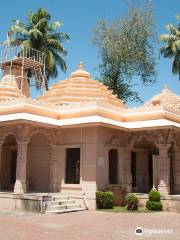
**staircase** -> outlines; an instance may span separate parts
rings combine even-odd
[[[71,199],[67,196],[59,195],[55,195],[51,197],[53,198],[52,199],[48,205],[47,210],[46,209],[45,213],[56,213],[56,214],[60,213],[71,212],[87,210],[81,206],[82,205],[74,202],[76,201]]]

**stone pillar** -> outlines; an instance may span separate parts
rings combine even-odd
[[[104,154],[105,158],[104,161],[105,175],[105,186],[107,187],[109,184],[109,148],[104,148]]]
[[[104,147],[104,144],[97,144],[97,163],[96,167],[97,177],[96,182],[97,180],[97,185],[98,189],[105,189],[108,184],[109,184],[108,173],[108,151],[109,153],[108,149]]]
[[[168,156],[168,151],[170,147],[170,144],[162,145],[164,144],[160,144],[157,146],[159,150],[159,155],[158,159],[159,163],[159,179],[158,190],[161,194],[163,196],[167,196],[170,192],[170,160]]]
[[[54,144],[52,144],[51,147],[51,152],[50,169],[50,183],[49,190],[53,192],[59,192],[60,188],[60,182],[59,178],[60,174],[60,167],[61,167],[59,162],[58,159],[60,157],[59,154],[59,147],[61,146]]]
[[[126,184],[125,168],[125,151],[122,149],[118,149],[118,183],[122,184]]]
[[[27,150],[28,142],[24,141],[20,141],[16,144],[18,144],[17,157],[16,177],[16,180],[14,188],[14,193],[22,194],[26,192],[26,177],[27,159]]]
[[[132,188],[132,182],[131,165],[131,150],[128,148],[124,148],[119,151],[121,164],[120,166],[122,167],[122,168],[120,172],[121,176],[120,175],[120,180],[121,184],[123,184],[127,185],[127,191],[130,192]]]

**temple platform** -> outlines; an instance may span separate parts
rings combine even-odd
[[[12,192],[0,192],[0,210],[17,210],[28,211],[39,212],[43,212],[46,204],[50,201],[52,197],[52,193],[34,193],[20,194],[16,194]],[[53,195],[56,194],[58,193],[53,193]]]
[[[84,196],[80,195],[70,195],[65,193],[55,192],[52,193],[48,192],[44,192],[40,193],[38,192],[34,192],[23,194],[16,194],[12,192],[8,192],[4,191],[6,192],[0,192],[0,211],[2,210],[6,210],[10,211],[11,210],[28,211],[41,213],[45,213],[53,198],[56,197],[61,197],[66,198],[67,196],[69,200],[77,202],[75,203],[81,205],[83,209],[87,209],[92,210],[91,203],[88,207],[87,204],[86,199]],[[162,197],[161,200],[163,205],[163,209],[166,211],[180,212],[180,195],[169,195],[166,197]],[[139,199],[140,206],[146,207],[145,206],[148,199],[148,194],[140,193],[136,193]],[[88,203],[90,199],[87,198]]]
[[[88,207],[84,196],[80,195],[77,196],[69,195],[63,193],[63,194],[59,192],[48,193],[50,192],[44,193],[34,192],[23,194],[17,194],[12,192],[8,192],[4,191],[6,192],[0,192],[0,212],[1,210],[5,210],[12,211],[10,210],[28,211],[41,213],[45,213],[49,208],[50,205],[54,198],[59,198],[68,199],[67,201],[74,203],[77,205],[81,206],[83,210],[87,209]]]

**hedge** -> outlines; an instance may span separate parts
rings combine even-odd
[[[96,201],[98,209],[112,209],[114,206],[114,202],[115,196],[113,192],[108,191],[104,192],[103,191],[100,191],[96,192]]]

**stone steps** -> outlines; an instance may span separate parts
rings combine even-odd
[[[48,213],[53,213],[57,214],[60,213],[73,212],[79,211],[83,211],[86,209],[80,208],[73,208],[75,209],[70,209],[56,210],[49,210],[45,212]]]
[[[57,213],[55,214],[69,212],[82,211],[86,209],[82,207],[81,204],[77,203],[75,203],[75,201],[71,199],[70,200],[68,196],[58,195],[53,195],[49,205],[45,213]]]
[[[75,201],[71,200],[67,199],[68,200],[55,200],[50,203],[73,203]]]
[[[50,207],[54,209],[55,208],[60,208],[64,209],[64,208],[68,209],[73,208],[77,208],[81,207],[80,204],[72,203],[74,204],[68,204],[64,205],[66,204],[58,205],[53,205]]]

